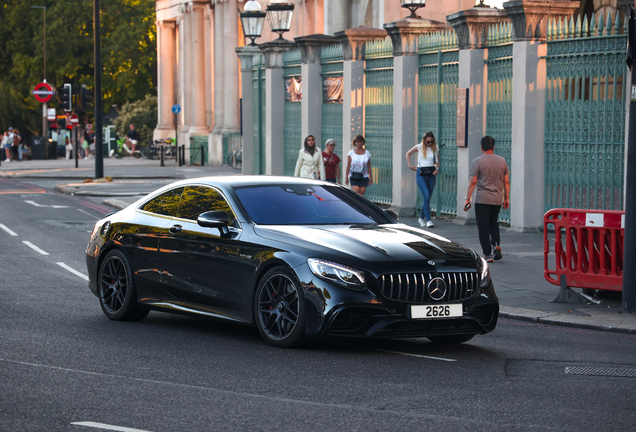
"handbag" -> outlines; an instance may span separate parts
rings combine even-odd
[[[434,166],[429,166],[425,167],[419,167],[419,175],[424,176],[428,176],[433,175],[433,174],[436,169],[436,167]]]
[[[353,180],[362,180],[363,178],[363,173],[361,172],[351,172],[350,174],[350,178]]]

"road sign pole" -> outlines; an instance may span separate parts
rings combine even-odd
[[[94,108],[95,126],[94,130],[95,134],[95,178],[104,178],[102,142],[103,138],[102,123],[102,96],[101,79],[102,73],[101,50],[100,11],[100,0],[94,0]]]

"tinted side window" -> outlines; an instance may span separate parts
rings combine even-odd
[[[213,188],[202,186],[187,186],[181,198],[181,206],[178,217],[196,221],[200,214],[209,211],[225,211],[228,215],[230,222],[230,226],[234,225],[235,216],[232,210],[222,194]]]
[[[178,214],[180,199],[184,189],[183,187],[171,190],[155,198],[144,205],[141,209],[153,213],[167,216],[176,217]]]

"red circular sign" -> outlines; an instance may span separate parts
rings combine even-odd
[[[45,103],[51,100],[55,92],[53,88],[50,84],[43,82],[37,84],[32,92],[37,101],[42,102],[40,103]]]

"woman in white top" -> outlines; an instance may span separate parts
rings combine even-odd
[[[320,149],[316,147],[314,136],[308,135],[304,142],[303,148],[300,149],[293,176],[314,179],[318,178],[325,180],[326,178],[324,165],[322,157],[322,153]]]
[[[410,169],[416,171],[416,180],[418,188],[422,194],[423,198],[423,203],[420,216],[418,221],[420,226],[432,228],[434,225],[431,219],[430,202],[434,189],[439,168],[439,153],[433,133],[429,131],[422,137],[422,143],[416,145],[406,153],[406,159]],[[410,159],[411,155],[417,152],[418,156],[417,166],[412,165]]]
[[[364,196],[367,187],[371,186],[373,182],[371,175],[371,154],[364,148],[365,144],[364,136],[358,135],[353,140],[353,144],[354,148],[348,153],[348,158],[345,181],[348,185],[350,182],[352,190],[363,196]]]

